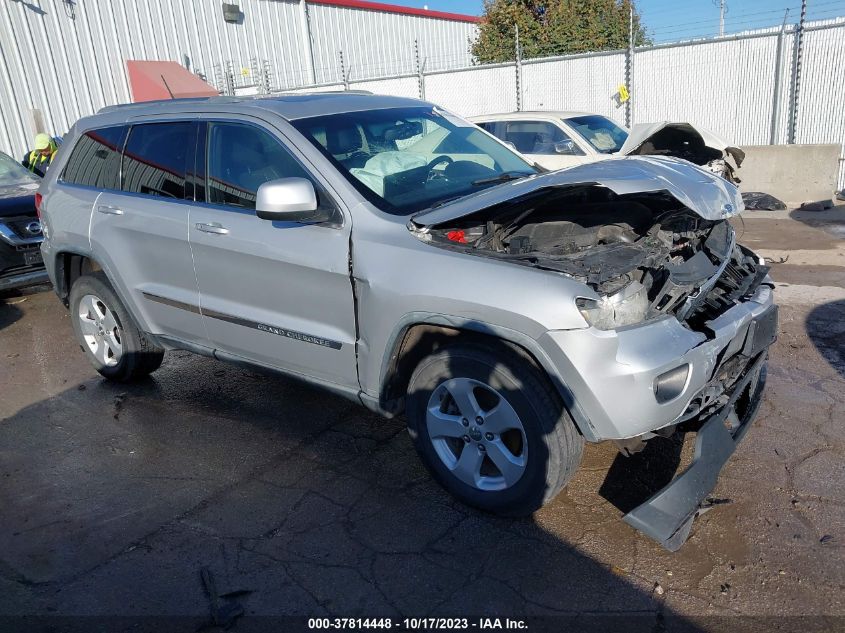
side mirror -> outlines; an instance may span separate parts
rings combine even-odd
[[[554,143],[554,149],[557,154],[568,155],[575,155],[578,153],[575,146],[573,141],[569,139]]]
[[[325,222],[331,219],[331,211],[320,207],[313,184],[305,178],[293,177],[267,181],[259,186],[256,197],[256,215],[264,220],[309,223]]]

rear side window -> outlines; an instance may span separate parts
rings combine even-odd
[[[208,203],[254,209],[257,190],[261,184],[271,180],[290,177],[310,178],[305,170],[275,137],[253,126],[235,123],[213,123],[208,124],[208,156],[207,173]]]
[[[185,199],[186,172],[188,159],[193,159],[194,145],[193,124],[187,121],[183,122],[137,124],[131,128],[124,152],[123,163],[123,191],[170,198]]]
[[[124,143],[127,130],[126,126],[115,126],[90,131],[81,136],[72,151],[61,178],[68,183],[95,187],[101,189],[119,189],[120,154]]]

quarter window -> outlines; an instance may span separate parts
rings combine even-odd
[[[179,199],[185,199],[186,165],[189,156],[193,157],[194,137],[191,122],[138,124],[132,127],[125,149],[123,161],[123,191]]]
[[[310,178],[305,170],[282,145],[278,140],[268,133],[250,125],[231,123],[218,123],[210,122],[208,128],[208,157],[207,174],[208,202],[254,210],[257,191],[260,185],[271,180],[292,177]]]
[[[63,180],[68,183],[95,187],[101,189],[119,189],[120,154],[122,150],[127,128],[123,126],[116,126],[89,131],[80,137],[72,152],[62,175]]]

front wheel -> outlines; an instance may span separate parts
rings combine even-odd
[[[435,353],[421,362],[410,379],[406,412],[412,437],[423,461],[438,482],[452,494],[467,504],[489,511],[511,515],[528,515],[553,498],[567,483],[579,465],[583,448],[583,440],[553,387],[545,376],[531,363],[504,347],[494,353],[487,349],[469,345],[457,345]]]
[[[91,363],[100,374],[113,381],[126,382],[146,376],[157,369],[162,363],[164,350],[152,343],[136,325],[118,298],[108,281],[102,273],[97,272],[77,278],[71,289],[69,299],[73,328],[83,350]]]

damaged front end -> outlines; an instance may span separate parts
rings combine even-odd
[[[736,244],[734,229],[725,219],[706,220],[664,191],[618,195],[597,183],[578,186],[544,189],[443,226],[430,227],[425,237],[433,244],[521,265],[559,272],[584,283],[592,292],[587,292],[575,302],[586,321],[597,329],[611,330],[671,315],[698,332],[706,329],[706,323],[735,303],[753,294],[769,271],[752,252]]]
[[[620,440],[629,453],[657,434],[667,436],[677,431],[696,432],[696,457],[689,468],[664,489],[626,515],[624,520],[673,551],[682,545],[720,471],[756,413],[765,380],[766,355],[777,334],[777,308],[772,303],[768,267],[753,252],[738,244],[729,218],[742,209],[736,187],[687,163],[670,159],[627,158],[539,176],[486,193],[491,205],[479,199],[450,214],[445,208],[415,219],[411,227],[420,239],[440,247],[559,273],[583,283],[583,291],[573,300],[590,329],[586,333],[554,332],[559,349],[581,354],[581,359],[571,359],[582,389],[587,390],[588,417],[603,422],[594,429],[596,438]]]
[[[689,123],[664,121],[649,123],[637,124],[631,130],[618,154],[629,156],[645,155],[670,156],[684,159],[724,178],[735,185],[741,181],[737,173],[745,158],[744,150],[729,144],[708,130]]]

